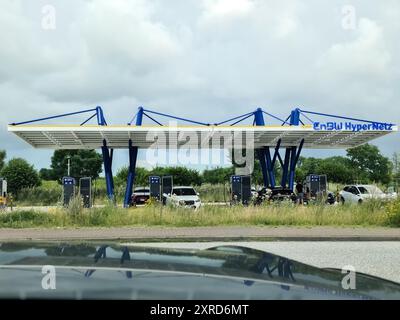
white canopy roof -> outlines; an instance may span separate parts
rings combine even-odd
[[[127,125],[121,126],[112,125],[108,126],[90,125],[79,126],[67,125],[8,125],[8,131],[12,132],[24,140],[35,148],[58,149],[96,149],[102,146],[104,138],[109,148],[127,148],[130,138],[134,147],[147,148],[154,146],[156,141],[158,147],[172,148],[183,145],[194,148],[226,148],[232,139],[237,145],[242,147],[246,146],[250,147],[252,136],[255,148],[263,146],[275,147],[276,143],[281,138],[281,147],[296,146],[304,139],[304,148],[323,149],[331,148],[342,149],[354,147],[398,130],[397,126],[393,126],[390,130],[380,130],[350,131],[342,130],[338,131],[316,130],[311,125],[299,126],[179,126],[175,127],[163,126],[131,126]]]

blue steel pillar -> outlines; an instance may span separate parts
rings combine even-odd
[[[293,191],[294,187],[295,173],[296,166],[301,150],[301,148],[299,148],[299,153],[297,153],[297,148],[298,147],[295,146],[288,148],[287,151],[290,155],[290,159],[289,180],[289,186],[288,184],[289,189]],[[298,126],[300,123],[300,111],[297,107],[296,109],[292,110],[290,118],[290,125],[293,125]],[[301,146],[302,147],[304,141],[302,141]]]
[[[290,121],[290,125],[299,125],[300,123],[300,109],[297,108],[291,111]]]
[[[126,189],[124,199],[124,206],[125,208],[129,207],[129,206],[131,199],[132,192],[135,176],[136,167],[138,151],[138,147],[136,147],[132,146],[132,140],[129,140],[129,146],[128,144],[129,152],[129,169],[128,173]],[[143,108],[139,106],[138,112],[136,118],[136,126],[140,126],[142,125],[143,113]]]
[[[286,183],[287,185],[289,167],[290,157],[290,148],[286,148],[284,161],[282,171],[281,187],[284,188],[286,188]]]
[[[259,159],[262,173],[263,179],[263,183],[264,187],[268,187],[269,184],[267,167],[266,164],[264,151],[263,149],[259,149],[256,151]]]
[[[269,179],[271,189],[274,189],[275,187],[275,182],[274,167],[273,162],[271,156],[270,149],[269,147],[265,147],[264,149],[265,151],[265,155],[267,168]]]
[[[289,180],[289,185],[288,183],[289,189],[293,191],[294,187],[295,171],[296,167],[296,163],[297,147],[295,146],[288,148],[290,149],[289,154],[290,152],[290,161]]]
[[[264,187],[268,187],[269,185],[268,173],[266,161],[265,150],[266,149],[262,148],[258,150],[257,151],[257,152],[259,159],[263,177]],[[262,110],[263,109],[259,108],[254,112],[256,126],[264,126],[265,124]]]
[[[109,199],[114,201],[114,186],[112,170],[112,161],[113,153],[112,149],[110,154],[110,152],[108,146],[107,148],[107,143],[105,139],[104,138],[103,143],[102,151],[104,166],[106,183],[107,191],[107,195]]]
[[[103,143],[102,150],[103,160],[105,175],[106,185],[107,191],[107,195],[109,199],[114,201],[114,184],[112,170],[113,149],[109,150],[106,140],[104,138]],[[107,123],[104,117],[103,111],[101,107],[97,105],[96,109],[96,113],[98,125],[99,125],[103,126],[108,124]]]
[[[292,147],[291,159],[291,163],[289,181],[289,186],[292,191],[294,187],[295,173],[296,166],[298,162],[300,154],[302,150],[304,143],[304,139],[302,139],[298,149],[296,153],[296,151],[297,147]]]

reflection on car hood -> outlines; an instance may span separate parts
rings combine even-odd
[[[392,282],[361,274],[356,274],[356,289],[345,290],[342,286],[343,274],[338,270],[328,270],[320,269],[282,257],[250,248],[233,246],[224,246],[203,250],[185,250],[141,247],[137,246],[123,246],[116,244],[78,243],[2,243],[0,249],[0,297],[4,298],[121,299],[285,299],[400,299],[400,285]],[[42,267],[47,265],[55,266],[57,290],[43,290],[42,285]]]

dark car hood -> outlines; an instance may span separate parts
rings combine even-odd
[[[187,250],[156,248],[137,246],[123,246],[113,243],[106,244],[92,243],[2,243],[0,249],[0,297],[4,298],[119,299],[347,299],[400,299],[400,285],[389,281],[362,274],[356,274],[356,288],[347,290],[342,287],[342,280],[345,275],[339,270],[320,269],[279,256],[250,248],[234,246],[224,246],[203,250]],[[55,290],[44,290],[41,285],[43,277],[43,266],[55,266],[57,286]]]

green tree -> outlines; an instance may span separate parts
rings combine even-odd
[[[202,184],[202,178],[198,171],[193,169],[189,169],[185,167],[156,167],[150,171],[150,175],[156,175],[160,176],[165,175],[173,175],[173,181],[174,185],[195,185],[197,186]]]
[[[365,144],[360,146],[347,150],[347,155],[350,161],[351,166],[355,172],[356,179],[362,182],[380,182],[384,184],[389,183],[391,179],[392,169],[392,164],[388,158],[382,155],[377,147],[369,144]]]
[[[70,171],[70,175],[75,178],[78,179],[82,177],[90,177],[94,179],[98,178],[100,173],[102,172],[102,156],[94,150],[56,150],[53,155],[51,159],[51,172],[46,172],[46,175],[56,180],[61,181],[63,176],[67,176],[68,172],[68,156],[70,156],[70,162],[71,166]]]
[[[57,180],[57,177],[54,176],[54,173],[52,169],[42,168],[41,170],[40,168],[39,175],[40,179],[43,180],[49,181],[52,180]]]
[[[134,183],[135,187],[140,186],[147,186],[148,184],[148,178],[150,174],[150,172],[146,169],[147,168],[137,167],[135,171],[135,178]],[[119,169],[115,177],[115,183],[118,185],[125,185],[127,180],[128,174],[128,166],[127,168],[126,166]]]
[[[157,167],[149,171],[145,168],[137,167],[134,185],[137,186],[148,186],[149,182],[148,183],[149,176],[153,175],[158,176],[172,175],[174,185],[200,185],[202,182],[202,178],[200,174],[197,170],[191,169],[184,167]],[[128,173],[128,167],[122,167],[117,171],[115,182],[121,185],[125,184],[127,179]]]
[[[28,188],[33,187],[40,185],[40,179],[38,174],[36,170],[25,160],[21,158],[13,158],[5,165],[1,172],[2,176],[7,180],[8,187],[8,191],[13,194],[17,196],[19,191],[24,188]]]
[[[400,154],[398,153],[394,153],[392,157],[393,177],[396,179],[400,179]]]
[[[300,157],[298,163],[296,170],[296,182],[297,180],[302,181],[304,181],[307,175],[314,174],[320,174],[320,166],[322,159],[311,157],[305,158],[307,157]]]
[[[328,181],[336,183],[340,183],[345,184],[352,183],[355,179],[354,171],[351,166],[349,159],[339,156],[331,157],[322,160],[318,167],[318,174],[326,174]]]
[[[2,170],[5,164],[6,155],[6,151],[4,150],[0,150],[0,171]]]
[[[219,168],[204,170],[202,174],[203,180],[203,182],[213,184],[219,184],[217,183],[224,184],[229,183],[230,176],[234,175],[234,167],[227,167],[225,168],[221,167],[217,167]]]

